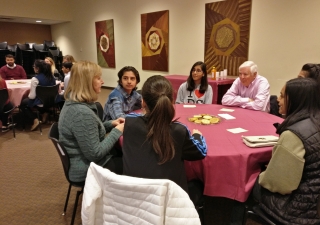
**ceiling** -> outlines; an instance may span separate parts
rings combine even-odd
[[[22,23],[35,24],[50,25],[62,23],[67,22],[67,21],[54,20],[42,19],[20,17],[16,17],[2,16],[0,14],[0,22],[5,22]],[[40,23],[35,21],[38,20],[43,21]]]

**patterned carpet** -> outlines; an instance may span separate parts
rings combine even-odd
[[[48,132],[51,124],[44,124],[42,136],[39,131],[29,132],[30,126],[24,131],[18,126],[15,141],[13,138],[12,132],[0,133],[0,169],[1,173],[0,180],[0,225],[65,225],[70,224],[74,201],[77,189],[73,188],[71,192],[67,212],[65,216],[62,215],[66,195],[68,187],[68,183],[64,175],[61,162],[57,153],[52,143],[48,138]],[[219,224],[224,225],[229,223],[233,202],[227,199],[207,197],[205,203],[206,203],[205,216],[206,225],[215,224]],[[77,225],[81,224],[81,200],[78,207],[75,223]],[[104,105],[105,100],[110,91],[103,89],[103,93],[100,102]],[[248,220],[247,225],[257,225],[259,224]]]

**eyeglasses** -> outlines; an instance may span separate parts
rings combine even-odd
[[[202,70],[197,69],[193,69],[195,70],[192,70],[192,73],[196,72],[197,73],[202,73]]]

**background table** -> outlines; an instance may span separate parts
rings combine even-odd
[[[6,83],[8,90],[10,100],[13,105],[18,106],[20,105],[22,99],[28,96],[31,86],[31,79],[23,79],[19,80],[6,80]],[[12,83],[14,82],[19,82],[17,83]],[[18,83],[21,82],[23,83]]]
[[[260,172],[260,167],[268,162],[271,157],[272,147],[254,148],[247,147],[242,141],[241,135],[248,135],[252,136],[263,135],[276,135],[273,123],[277,122],[281,123],[283,119],[265,112],[249,110],[240,108],[227,107],[234,110],[234,112],[223,112],[218,110],[226,107],[219,105],[199,104],[194,108],[184,108],[182,104],[176,104],[176,117],[190,129],[199,129],[205,138],[208,148],[208,152],[205,159],[197,161],[185,161],[185,166],[188,179],[200,179],[204,181],[204,194],[210,196],[224,197],[242,202],[246,201],[250,193],[256,179]],[[187,118],[197,114],[210,114],[214,115],[227,113],[237,118],[230,120],[222,120],[219,124],[207,125],[198,125],[188,121]],[[247,132],[236,134],[227,131],[226,129],[237,128],[239,127],[248,130]]]
[[[221,100],[223,96],[231,86],[235,79],[231,79],[229,78],[222,80],[213,80],[210,78],[208,78],[208,82],[211,86],[213,90],[213,98],[212,103],[215,104],[221,104]],[[181,84],[187,81],[188,76],[186,75],[166,75],[165,78],[167,78],[171,83],[173,87],[174,91],[174,102],[176,99],[178,90]]]

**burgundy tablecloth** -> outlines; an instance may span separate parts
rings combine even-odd
[[[247,147],[242,141],[241,135],[276,135],[273,123],[282,122],[283,119],[264,112],[228,107],[235,110],[232,112],[223,112],[218,110],[226,107],[219,105],[196,105],[196,108],[184,108],[182,104],[176,104],[176,116],[180,118],[179,121],[187,125],[191,131],[195,128],[201,131],[206,140],[208,148],[208,154],[204,160],[196,161],[185,161],[185,166],[188,178],[190,180],[195,178],[203,180],[205,185],[204,194],[210,196],[219,196],[237,200],[241,202],[245,201],[250,193],[256,179],[260,172],[260,166],[268,162],[271,157],[272,147],[254,148]],[[187,118],[196,114],[203,114],[201,113],[214,115],[227,113],[237,118],[230,120],[222,120],[221,123],[212,125],[198,125],[188,121]],[[227,131],[226,129],[237,128],[239,127],[248,130],[247,132],[236,134]]]
[[[6,84],[8,89],[9,97],[10,100],[13,105],[18,106],[20,105],[22,99],[28,96],[30,90],[31,84],[31,79],[24,79],[20,80],[6,80]],[[14,83],[16,82],[24,82],[22,83]]]
[[[221,99],[224,94],[232,84],[234,80],[234,79],[214,80],[213,80],[210,78],[208,78],[208,82],[211,86],[213,90],[213,98],[212,103],[215,104],[219,103],[219,98],[221,102]],[[171,83],[173,87],[174,91],[174,100],[176,100],[178,90],[181,84],[187,80],[188,76],[186,75],[166,75],[165,78],[167,78]],[[224,90],[222,91],[224,92],[219,92],[219,88]]]

